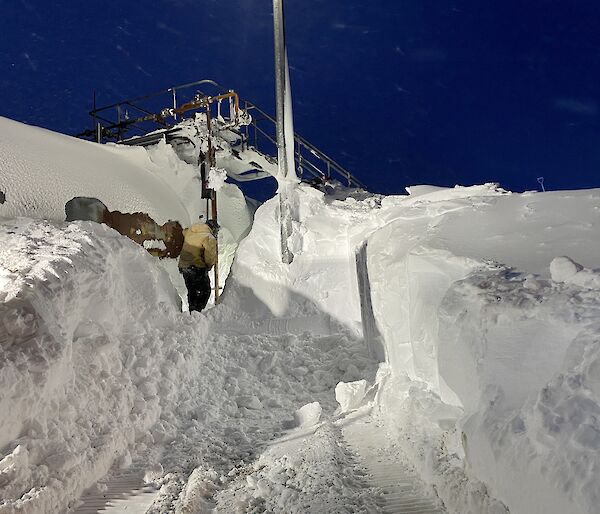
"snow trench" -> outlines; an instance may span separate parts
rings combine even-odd
[[[403,456],[440,498],[433,503],[453,514],[594,514],[598,501],[600,392],[598,388],[600,283],[600,220],[598,191],[514,195],[489,184],[470,188],[411,188],[411,196],[387,197],[340,189],[333,197],[299,185],[297,213],[288,244],[295,257],[291,266],[281,264],[277,201],[260,206],[251,231],[238,248],[221,305],[201,315],[181,314],[177,296],[166,276],[146,252],[109,229],[89,223],[60,224],[22,219],[0,223],[0,320],[3,325],[0,370],[0,512],[55,512],[75,507],[82,491],[96,482],[98,489],[123,468],[144,469],[147,481],[159,491],[150,514],[263,509],[292,513],[315,509],[378,511],[378,504],[356,468],[334,421],[345,414],[336,402],[334,390],[342,392],[339,405],[350,411],[368,402]],[[312,435],[289,444],[290,430],[307,422]],[[377,347],[385,351],[385,361],[376,372]]]
[[[0,321],[4,327],[0,365],[0,513],[53,513],[75,508],[82,492],[94,484],[101,489],[111,475],[130,466],[144,466],[148,480],[161,490],[149,512],[193,512],[196,505],[209,504],[216,490],[225,488],[236,474],[228,475],[235,467],[245,468],[274,438],[295,425],[294,412],[305,404],[318,401],[326,418],[337,408],[333,390],[339,381],[351,382],[367,376],[374,377],[375,364],[368,356],[361,341],[339,325],[329,324],[325,334],[317,330],[276,333],[241,334],[232,321],[237,313],[225,304],[203,315],[181,313],[178,298],[165,273],[142,248],[108,228],[85,221],[65,224],[20,219],[0,223],[0,254],[1,286]],[[348,499],[355,492],[347,488]]]

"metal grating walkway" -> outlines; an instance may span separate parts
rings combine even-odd
[[[372,418],[368,417],[353,421],[343,427],[343,433],[347,442],[357,455],[359,462],[367,470],[367,478],[369,485],[380,489],[383,494],[384,503],[382,507],[383,512],[392,514],[446,514],[446,511],[438,497],[420,479],[416,473],[402,458],[387,437],[384,428],[379,426]]]
[[[84,493],[80,499],[81,503],[79,507],[74,510],[74,514],[144,514],[152,504],[158,493],[157,488],[143,484],[143,471],[128,470],[124,473],[118,474],[109,480],[106,491],[99,491],[95,488]]]

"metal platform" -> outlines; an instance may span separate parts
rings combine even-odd
[[[76,136],[101,143],[112,142],[125,145],[148,146],[165,139],[169,143],[178,138],[176,126],[188,117],[202,112],[206,117],[210,137],[216,140],[224,130],[239,137],[239,143],[234,149],[238,155],[250,150],[265,159],[276,162],[276,119],[250,101],[240,99],[235,91],[225,88],[213,80],[205,79],[168,88],[158,92],[122,101],[101,107],[94,107],[89,113],[93,121],[93,128],[81,132]],[[297,175],[302,179],[315,179],[322,182],[337,180],[347,186],[366,189],[365,185],[337,162],[299,135],[294,134],[294,152]],[[269,175],[259,165],[257,176],[247,175],[245,180],[256,180]]]

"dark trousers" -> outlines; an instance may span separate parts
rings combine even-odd
[[[187,268],[180,269],[184,279],[188,293],[188,297],[189,311],[200,311],[205,308],[211,294],[211,284],[207,269],[194,266],[191,266]]]

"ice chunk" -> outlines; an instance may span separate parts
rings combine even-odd
[[[338,402],[343,413],[358,407],[362,401],[365,395],[367,387],[366,379],[357,381],[345,383],[346,382],[340,382],[336,385],[335,392],[336,401]]]
[[[314,425],[319,422],[322,411],[322,408],[319,402],[314,402],[307,404],[295,411],[294,416],[294,421],[298,427],[309,427]]]
[[[583,269],[581,265],[575,262],[568,257],[565,256],[561,257],[557,257],[553,259],[550,265],[550,269],[552,280],[556,282],[565,282],[572,278],[575,274]]]

